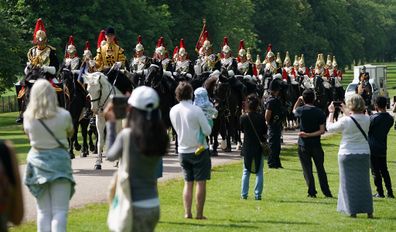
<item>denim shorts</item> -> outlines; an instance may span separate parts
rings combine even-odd
[[[209,180],[211,176],[211,163],[210,154],[208,149],[207,149],[198,155],[195,155],[195,153],[183,153],[179,154],[179,159],[183,172],[185,181],[200,181]]]

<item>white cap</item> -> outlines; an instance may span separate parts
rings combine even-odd
[[[153,88],[145,86],[140,86],[133,90],[131,96],[128,100],[128,104],[138,109],[146,111],[151,111],[154,109],[158,108],[159,104],[159,97],[155,90]]]

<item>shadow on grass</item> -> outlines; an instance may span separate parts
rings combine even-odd
[[[319,201],[317,200],[312,199],[312,201],[306,200],[274,200],[274,202],[282,203],[286,203],[303,204],[308,204],[306,203],[313,204],[319,204],[330,205],[334,205],[334,202],[322,201],[323,200],[319,198]],[[338,199],[336,198],[328,198],[331,199]]]
[[[243,223],[255,223],[272,224],[282,224],[299,225],[318,225],[319,223],[304,222],[292,221],[284,221],[278,220],[280,221],[272,220],[252,220],[254,221],[246,220],[232,220],[231,218],[230,222]]]
[[[302,169],[296,169],[284,167],[285,172],[286,171],[290,171],[303,173]],[[338,175],[338,173],[334,172],[330,172],[326,171],[326,174],[329,175]],[[313,171],[313,174],[317,174],[317,172],[315,171]],[[313,167],[314,169],[314,164]]]
[[[226,224],[222,223],[218,224],[208,223],[201,223],[193,222],[192,219],[186,219],[186,221],[185,222],[181,222],[163,221],[158,222],[161,224],[177,225],[182,226],[190,226],[209,227],[217,227],[226,229],[227,227],[230,228],[243,228],[258,229],[258,227],[256,226],[242,225],[231,223],[233,224]],[[256,221],[252,221],[248,223],[253,223]],[[207,219],[205,222],[208,221]]]
[[[102,170],[97,170],[91,169],[93,170],[85,169],[74,169],[73,171],[73,175],[80,176],[112,176],[114,174],[115,170],[106,170],[108,169]]]

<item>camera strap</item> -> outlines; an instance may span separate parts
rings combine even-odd
[[[363,129],[362,129],[360,125],[356,120],[357,119],[354,119],[351,115],[350,117],[354,122],[363,135],[367,142],[368,140],[368,139],[366,134]]]

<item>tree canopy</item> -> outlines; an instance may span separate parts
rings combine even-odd
[[[183,38],[191,58],[196,58],[194,48],[202,27],[202,19],[206,18],[209,37],[216,51],[220,51],[224,36],[228,37],[233,53],[237,53],[239,40],[245,40],[246,47],[250,47],[254,56],[258,54],[263,57],[269,43],[273,44],[273,51],[279,51],[283,56],[287,50],[292,56],[304,53],[307,65],[314,64],[317,53],[336,55],[339,66],[350,65],[354,59],[367,62],[378,61],[390,61],[395,58],[396,26],[396,0],[231,0],[227,1],[213,0],[190,1],[186,0],[94,0],[90,1],[72,0],[3,0],[0,4],[0,28],[3,33],[0,42],[0,92],[9,87],[16,81],[16,75],[22,75],[28,48],[32,46],[32,34],[37,18],[43,18],[50,44],[58,49],[58,55],[61,60],[70,34],[74,36],[77,48],[80,55],[87,39],[90,43],[93,51],[96,47],[96,41],[99,31],[109,26],[114,27],[121,46],[125,49],[127,57],[131,58],[138,34],[142,36],[147,56],[151,56],[157,40],[160,36],[164,36],[166,48],[170,51],[179,44],[179,40]]]

